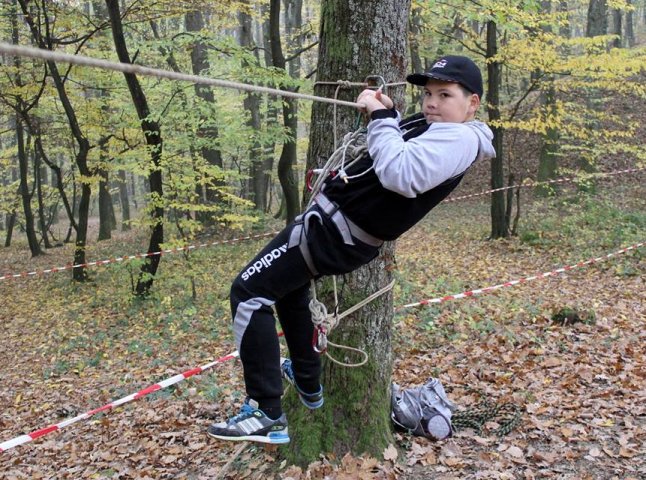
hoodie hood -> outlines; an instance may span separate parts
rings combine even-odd
[[[478,154],[475,161],[490,159],[496,157],[496,153],[492,143],[493,137],[493,133],[489,127],[483,122],[476,120],[472,120],[463,124],[469,126],[476,134],[478,138],[479,144]]]

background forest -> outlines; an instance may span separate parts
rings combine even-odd
[[[4,383],[0,396],[0,442],[70,417],[231,351],[227,297],[229,281],[261,244],[257,240],[240,242],[229,240],[274,232],[300,212],[307,193],[307,171],[322,160],[309,157],[312,102],[167,80],[2,54],[0,74],[0,316],[5,333],[0,350]],[[395,313],[395,381],[414,385],[439,374],[457,404],[476,405],[480,394],[521,404],[527,420],[505,441],[483,432],[439,445],[400,435],[381,458],[327,455],[309,466],[293,467],[262,450],[214,446],[202,434],[208,423],[233,408],[242,394],[239,366],[228,364],[194,382],[152,395],[144,404],[97,417],[92,423],[1,454],[0,467],[11,478],[265,478],[271,475],[298,478],[544,478],[636,478],[645,473],[643,386],[644,261],[643,248],[607,264],[572,274],[572,279],[504,292],[485,302],[450,303]],[[645,0],[481,1],[412,1],[409,23],[409,71],[423,71],[441,54],[471,55],[485,73],[485,96],[479,116],[494,128],[497,159],[474,167],[454,196],[511,187],[439,207],[436,215],[404,237],[397,247],[395,305],[495,284],[582,261],[643,241],[646,226],[644,101],[646,97],[646,4]],[[321,3],[305,0],[223,1],[53,1],[5,0],[0,5],[0,40],[9,43],[351,101],[360,90],[337,80],[363,84],[367,78],[318,78],[317,73]],[[384,78],[403,99],[401,110],[415,112],[420,93],[397,78]],[[86,262],[165,250],[177,254],[134,258],[95,269]],[[21,273],[78,264],[77,268],[25,278]],[[374,16],[373,2],[353,2]],[[476,362],[479,355],[495,360],[485,366]],[[537,184],[566,177],[573,181]]]

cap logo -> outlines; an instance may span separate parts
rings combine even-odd
[[[439,68],[444,68],[447,64],[447,60],[445,59],[443,59],[438,61],[433,65],[432,69]]]

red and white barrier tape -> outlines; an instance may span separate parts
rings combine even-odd
[[[180,382],[190,377],[203,372],[213,367],[218,364],[238,357],[238,352],[234,351],[233,353],[219,358],[200,367],[195,368],[169,378],[130,395],[111,402],[105,405],[61,422],[27,434],[19,436],[10,440],[0,443],[0,452],[6,451],[12,448],[32,441],[45,435],[91,417],[101,412],[108,411],[119,406],[170,386]]]
[[[37,276],[76,268],[97,266],[104,265],[148,257],[179,252],[217,245],[233,243],[261,238],[275,235],[280,232],[275,231],[260,234],[226,240],[174,248],[165,250],[120,257],[74,265],[70,264],[65,266],[52,268],[36,271],[13,274],[7,274],[0,277],[0,281],[8,279],[21,278],[32,276]]]
[[[584,177],[570,177],[550,180],[538,182],[534,182],[498,188],[485,191],[473,194],[456,197],[451,197],[444,200],[443,203],[452,202],[476,197],[485,195],[496,192],[517,188],[530,188],[542,185],[571,182],[587,178],[600,178],[610,176],[637,172],[645,170],[645,168],[633,168],[635,169],[630,169],[608,172],[602,172],[590,174]]]
[[[591,264],[600,262],[638,248],[644,246],[646,242],[641,242],[607,255],[580,262],[576,264],[564,267],[548,272],[510,281],[504,283],[489,287],[467,291],[462,293],[429,299],[423,300],[419,302],[402,305],[397,310],[437,303],[441,303],[452,300],[470,297],[481,294],[486,293],[503,288],[525,283],[535,280],[549,277]]]
[[[38,276],[77,268],[98,266],[116,263],[158,255],[167,254],[222,244],[233,243],[276,235],[278,231],[270,232],[227,240],[182,247],[155,252],[132,255],[74,265],[70,264],[60,267],[55,267],[37,271],[25,272],[14,274],[7,274],[0,276],[0,281],[9,279],[22,278],[33,276]],[[514,185],[463,196],[445,199],[444,202],[452,202],[480,196],[499,191],[523,187],[533,187],[544,184],[557,183],[561,183],[578,180],[576,177],[570,177],[528,184]],[[603,173],[593,174],[592,177],[601,177],[635,172],[644,170],[644,168],[637,168]]]
[[[239,352],[234,352],[205,365],[174,376],[137,392],[85,413],[61,422],[13,439],[0,443],[0,452],[31,441],[80,421],[87,419],[100,412],[104,412],[177,383],[192,376],[203,372],[218,364],[237,357]],[[449,295],[432,299],[423,300],[419,302],[402,305],[395,310],[398,310],[436,303],[441,303],[451,300],[465,298],[503,288],[525,283],[529,281],[556,275],[570,270],[606,260],[613,257],[644,246],[646,242],[641,242],[612,253],[541,274],[507,282],[495,286],[463,292],[459,294]],[[278,336],[283,336],[281,331]]]

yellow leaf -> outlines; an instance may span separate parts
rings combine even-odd
[[[384,450],[383,458],[384,456],[384,460],[394,461],[397,459],[398,455],[397,449],[391,444]]]

